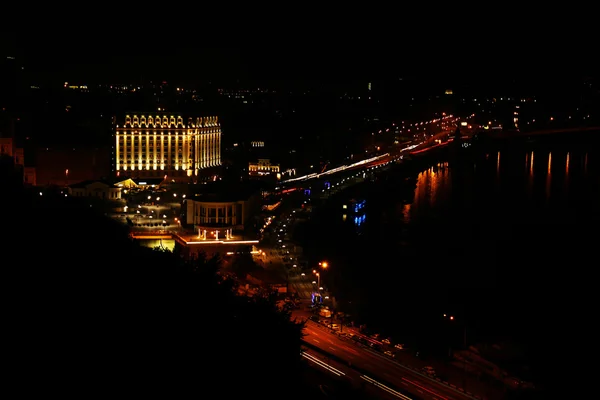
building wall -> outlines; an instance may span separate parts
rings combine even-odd
[[[35,162],[38,185],[56,185],[63,186],[87,180],[98,180],[110,176],[110,149],[105,147],[103,148],[57,148],[40,148],[35,151]]]
[[[198,176],[201,170],[221,165],[221,129],[217,117],[210,117],[184,118],[178,115],[160,114],[128,114],[120,123],[115,120],[115,142],[113,168],[116,175],[122,176],[126,175],[137,178],[154,178],[166,176],[174,179]]]
[[[229,226],[234,227],[239,225],[243,225],[244,217],[244,201],[228,202],[204,202],[192,200],[187,200],[187,224],[206,226]]]
[[[69,188],[69,194],[75,197],[98,197],[103,199],[112,200],[121,199],[121,188],[108,186],[102,183],[98,182],[99,183],[92,183],[82,188]]]
[[[32,167],[25,167],[23,173],[24,184],[28,186],[36,186],[37,182],[36,169]]]
[[[259,212],[261,208],[261,199],[259,193],[250,197],[249,199],[230,202],[206,202],[189,199],[185,200],[186,206],[185,210],[186,212],[185,222],[189,225],[202,226],[227,227],[231,227],[237,230],[242,230],[249,220]]]
[[[15,148],[14,154],[15,164],[18,165],[24,166],[25,165],[24,150],[23,148]]]
[[[280,165],[271,164],[270,159],[260,159],[255,163],[249,163],[249,176],[254,177],[266,176],[273,174],[278,174],[280,171]]]
[[[0,138],[0,154],[2,155],[6,155],[10,157],[14,157],[14,143],[12,138]]]
[[[37,186],[36,171],[34,167],[25,167],[24,148],[15,148],[13,138],[0,138],[0,154],[12,158],[16,173],[23,178],[23,184],[27,186]]]

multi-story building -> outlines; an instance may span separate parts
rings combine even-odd
[[[194,230],[197,234],[197,239],[203,242],[207,242],[223,240],[241,240],[246,229],[252,227],[261,210],[261,201],[260,186],[249,182],[245,183],[241,182],[233,186],[223,185],[220,181],[207,185],[199,185],[201,192],[187,197],[182,204],[182,224],[185,228]]]
[[[259,177],[263,177],[271,175],[275,175],[279,177],[280,170],[280,166],[276,164],[271,164],[270,159],[258,159],[258,162],[250,162],[248,170],[249,172],[249,176],[254,178]]]
[[[32,167],[25,167],[24,154],[24,149],[15,147],[15,143],[12,137],[0,137],[0,156],[9,156],[14,164],[15,169],[19,175],[22,175],[24,185],[29,186],[34,186],[37,184],[36,179],[36,170]]]
[[[116,200],[121,198],[122,188],[112,183],[100,180],[89,180],[81,182],[69,186],[68,191],[71,196],[78,197],[95,197],[107,200]]]
[[[196,179],[203,170],[221,165],[221,129],[217,117],[183,117],[178,114],[160,113],[145,113],[127,114],[120,120],[114,119],[114,134],[113,165],[114,173],[118,176],[129,176],[133,178],[154,178],[163,177],[177,181],[188,181]]]

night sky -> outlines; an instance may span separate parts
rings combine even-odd
[[[24,59],[29,69],[52,79],[66,77],[73,81],[92,79],[102,81],[161,80],[183,82],[213,80],[236,80],[301,79],[334,80],[340,78],[362,77],[366,79],[375,71],[383,72],[384,68],[369,66],[372,61],[363,59],[355,52],[343,48],[335,50],[325,44],[318,47],[308,45],[285,48],[275,43],[262,43],[243,47],[205,46],[200,42],[182,38],[175,40],[164,39],[140,40],[103,40],[96,38],[59,38],[53,36],[30,38],[14,35],[3,41],[12,52]]]
[[[451,45],[441,43],[437,46],[425,45],[422,38],[414,37],[394,41],[393,46],[383,41],[359,41],[325,38],[291,42],[282,36],[278,40],[234,41],[238,47],[206,45],[201,35],[154,38],[142,37],[105,37],[83,33],[79,35],[56,34],[38,35],[23,35],[4,33],[0,39],[0,44],[7,54],[13,54],[23,59],[29,71],[42,80],[66,80],[83,83],[111,83],[166,80],[175,83],[218,81],[305,80],[336,81],[392,79],[417,75],[434,80],[453,80],[477,82],[506,81],[518,75],[525,81],[533,79],[553,82],[558,76],[591,74],[598,64],[591,62],[593,54],[585,50],[582,42],[552,44],[550,37],[531,38],[510,36],[502,40],[488,40],[483,47],[467,36]]]

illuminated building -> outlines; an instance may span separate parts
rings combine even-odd
[[[121,197],[122,188],[108,182],[97,180],[88,180],[76,184],[70,185],[68,189],[70,195],[76,197],[97,197],[102,199],[113,200],[120,199]]]
[[[260,193],[241,190],[239,193],[204,194],[191,199],[184,200],[184,217],[183,222],[188,226],[193,226],[194,231],[198,233],[198,238],[202,240],[230,240],[234,237],[234,233],[243,231],[250,218],[260,212],[261,202]]]
[[[180,181],[188,181],[198,176],[201,170],[221,166],[221,129],[217,117],[189,117],[185,118],[180,115],[164,113],[150,113],[146,114],[128,114],[121,120],[114,119],[115,145],[113,152],[113,165],[114,173],[118,176],[129,176],[137,178],[154,178],[163,177]]]
[[[250,177],[261,177],[273,174],[279,174],[280,170],[280,166],[278,165],[271,164],[269,159],[259,159],[257,163],[249,163],[249,169],[248,169]]]

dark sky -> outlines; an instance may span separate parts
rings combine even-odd
[[[17,40],[16,50],[23,58],[28,69],[52,78],[58,78],[73,81],[90,80],[110,82],[126,82],[133,79],[155,80],[159,79],[170,80],[205,79],[205,77],[237,75],[241,70],[239,57],[235,52],[227,49],[201,49],[161,42],[156,42],[154,47],[145,46],[141,47],[134,42],[116,44],[111,41],[103,41],[91,39],[81,43],[67,39],[59,41],[52,39],[30,41],[26,40]]]
[[[237,47],[205,45],[201,32],[196,35],[153,39],[132,36],[106,37],[99,35],[83,34],[79,36],[55,34],[41,35],[20,35],[4,33],[0,39],[1,46],[24,59],[26,67],[41,79],[115,83],[141,79],[146,80],[167,80],[172,82],[228,80],[295,79],[330,80],[379,79],[417,75],[439,79],[454,77],[479,80],[522,75],[549,80],[568,73],[585,74],[594,69],[597,63],[589,64],[592,53],[579,51],[580,47],[552,47],[542,37],[532,41],[522,38],[520,42],[511,41],[487,42],[485,47],[455,45],[421,46],[423,42],[411,37],[404,41],[384,42],[358,42],[327,39],[291,43],[283,37],[271,42],[263,40],[248,41]]]
[[[53,35],[38,37],[13,36],[6,41],[14,53],[23,58],[28,69],[50,77],[71,80],[87,80],[93,77],[102,80],[158,79],[184,81],[189,80],[201,81],[219,79],[329,79],[368,78],[375,72],[380,74],[398,70],[395,65],[376,66],[372,59],[350,48],[330,46],[322,43],[318,46],[312,45],[286,46],[276,43],[258,42],[239,47],[207,46],[196,40],[181,38],[176,40],[162,39],[143,40],[137,39],[84,37],[76,38]]]

